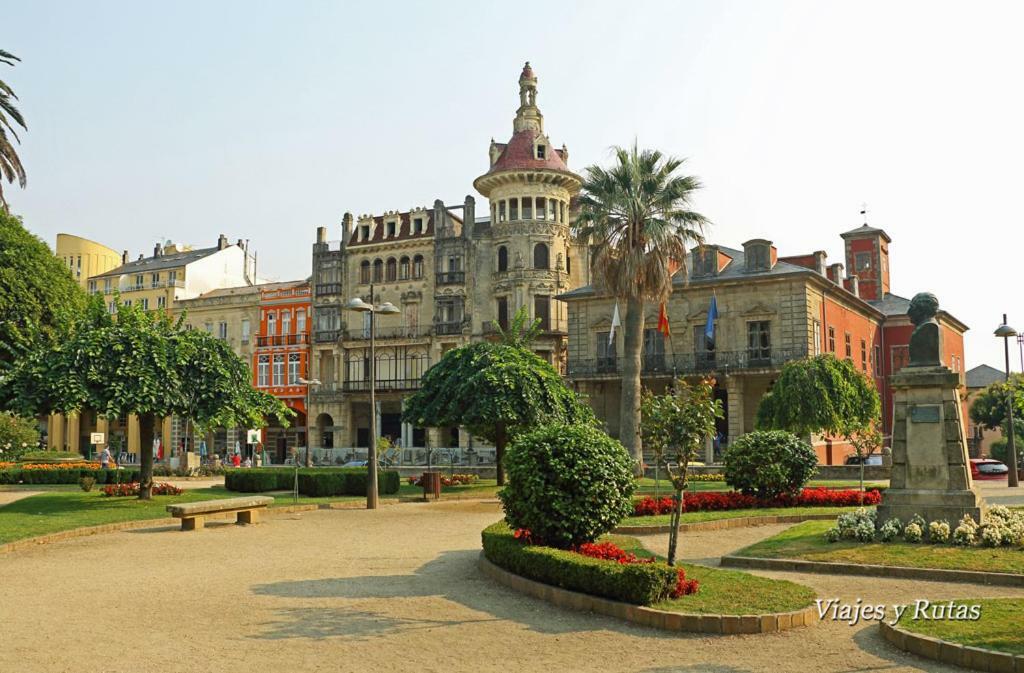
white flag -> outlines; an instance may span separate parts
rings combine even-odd
[[[615,330],[616,327],[621,325],[620,321],[618,305],[616,301],[614,308],[613,315],[611,323],[611,328],[609,334],[609,346],[612,346],[614,342]]]

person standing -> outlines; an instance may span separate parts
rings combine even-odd
[[[109,447],[105,446],[99,456],[99,460],[101,469],[109,469],[110,461],[112,456]]]

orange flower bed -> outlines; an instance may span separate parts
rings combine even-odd
[[[49,470],[72,469],[101,469],[101,464],[98,462],[75,462],[73,463],[29,463],[25,464],[5,463],[0,464],[0,468],[15,467],[24,470]]]

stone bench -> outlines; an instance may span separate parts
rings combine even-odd
[[[204,516],[227,513],[237,513],[236,522],[240,524],[257,524],[259,511],[270,505],[274,499],[266,496],[243,497],[166,505],[166,509],[172,517],[182,519],[181,530],[186,531],[204,528]]]

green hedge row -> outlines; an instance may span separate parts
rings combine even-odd
[[[484,556],[491,562],[513,573],[536,581],[570,590],[638,605],[650,605],[667,599],[679,580],[677,570],[663,563],[637,564],[621,564],[584,556],[576,553],[543,546],[527,545],[514,538],[513,533],[503,521],[484,529],[482,535]]]
[[[136,469],[115,470],[111,469],[63,468],[57,469],[30,469],[8,468],[0,471],[0,484],[77,484],[81,477],[88,476],[95,478],[97,484],[118,483],[138,481],[140,472]]]
[[[299,492],[304,495],[315,497],[345,495],[365,495],[367,488],[367,470],[360,468],[305,468],[299,470]],[[294,486],[295,472],[294,468],[255,468],[230,470],[225,475],[225,487],[229,490],[241,492],[261,492],[277,490],[291,490]],[[397,494],[400,487],[400,474],[393,470],[378,471],[378,493],[383,494]]]

